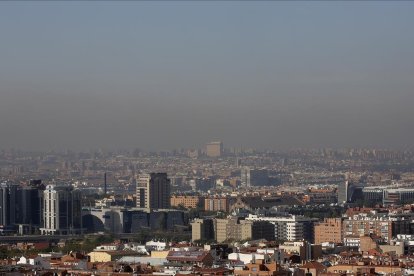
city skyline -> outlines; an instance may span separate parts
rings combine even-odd
[[[234,1],[228,2],[139,2],[58,2],[5,2],[0,4],[0,32],[3,36],[0,48],[0,111],[1,147],[33,150],[111,148],[142,148],[150,150],[166,150],[176,148],[199,148],[209,141],[221,140],[229,147],[284,149],[291,148],[347,147],[394,148],[399,149],[412,148],[414,135],[412,117],[414,58],[414,36],[411,31],[414,2],[317,2],[303,3]]]

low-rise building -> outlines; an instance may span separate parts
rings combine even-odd
[[[180,206],[184,207],[188,209],[194,208],[203,207],[204,203],[204,198],[199,196],[176,195],[175,195],[171,196],[170,201],[171,207],[180,207]]]

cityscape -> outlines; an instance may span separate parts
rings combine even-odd
[[[145,1],[0,1],[0,275],[85,276],[183,276],[187,275],[282,276],[414,276],[414,74],[414,1]]]
[[[2,150],[1,155],[0,215],[3,271],[17,269],[23,273],[48,272],[80,275],[93,273],[178,274],[193,273],[223,275],[272,274],[341,273],[406,273],[410,271],[407,262],[414,251],[414,174],[412,170],[414,152],[372,149],[328,149],[279,151],[226,148],[221,141],[208,142],[202,149],[183,149],[159,152],[147,152],[140,150],[111,152],[102,150],[86,152],[29,152],[13,150]],[[371,255],[369,262],[364,259]]]

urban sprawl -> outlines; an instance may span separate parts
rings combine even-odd
[[[414,275],[414,151],[402,151],[375,149],[328,149],[276,151],[239,148],[225,149],[221,141],[207,143],[203,149],[184,149],[160,152],[149,152],[145,150],[33,152],[14,150],[0,150],[0,275],[231,275],[250,276],[275,275],[298,276],[341,275]]]

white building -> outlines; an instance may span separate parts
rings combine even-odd
[[[289,215],[291,216],[275,217],[267,217],[255,215],[250,214],[246,219],[252,221],[266,221],[271,223],[275,225],[275,240],[292,241],[299,241],[303,240],[312,241],[313,239],[313,225],[318,219],[306,218],[308,217]]]
[[[153,241],[149,241],[146,243],[146,247],[150,249],[150,250],[161,251],[165,250],[167,246],[166,242]]]
[[[59,234],[63,235],[70,234],[76,234],[81,233],[82,227],[81,204],[81,192],[78,190],[73,190],[73,187],[69,186],[60,186],[48,185],[43,192],[43,227],[39,228],[43,235],[50,235]]]
[[[40,256],[32,257],[28,257],[22,256],[17,262],[17,264],[31,265],[39,269],[50,269],[50,262],[49,262],[42,257]]]
[[[240,261],[244,264],[248,264],[253,262],[251,261],[264,260],[268,260],[270,259],[268,255],[264,254],[252,253],[231,253],[228,255],[228,259],[231,261]]]

